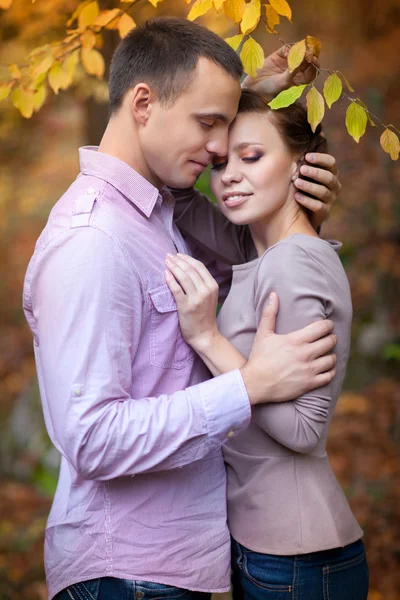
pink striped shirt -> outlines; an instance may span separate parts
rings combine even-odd
[[[34,348],[43,409],[49,435],[62,456],[58,486],[46,528],[45,563],[50,598],[73,583],[104,576],[151,581],[198,591],[222,592],[229,589],[230,543],[226,520],[226,479],[221,447],[225,440],[248,427],[251,409],[239,370],[208,381],[209,373],[181,336],[175,302],[164,280],[164,260],[167,252],[189,252],[173,221],[174,199],[168,191],[161,193],[126,164],[91,147],[80,149],[81,173],[52,210],[29,265],[24,286],[24,310],[34,337]]]

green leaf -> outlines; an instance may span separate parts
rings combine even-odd
[[[342,78],[345,84],[349,91],[354,92],[354,90],[343,73],[339,71],[338,72]]]
[[[281,92],[268,104],[274,110],[285,107],[289,106],[295,102],[302,94],[304,90],[307,86],[307,83],[299,86],[293,86]]]
[[[364,134],[366,129],[368,118],[367,120],[367,115],[363,107],[360,106],[357,102],[353,101],[349,106],[346,112],[346,127],[349,133],[358,144],[360,139]]]
[[[327,104],[330,109],[332,104],[337,101],[340,97],[342,93],[342,82],[336,73],[331,74],[325,82],[323,90],[324,96]]]

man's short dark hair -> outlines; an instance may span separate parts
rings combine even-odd
[[[241,61],[233,49],[215,33],[195,23],[182,19],[167,17],[160,17],[148,21],[130,32],[119,44],[112,59],[109,80],[110,109],[113,113],[121,106],[123,98],[127,91],[140,82],[148,83],[156,93],[159,101],[165,104],[173,103],[190,83],[194,75],[198,59],[204,57],[214,62],[234,78],[239,79],[243,72]]]

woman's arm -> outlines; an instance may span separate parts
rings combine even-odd
[[[258,324],[261,317],[264,304],[272,289],[278,293],[280,303],[276,331],[281,334],[285,334],[319,320],[331,317],[331,296],[325,275],[321,268],[305,250],[293,242],[286,242],[277,245],[266,254],[260,265],[256,282],[256,315]],[[331,411],[332,383],[329,383],[289,402],[278,405],[267,405],[256,408],[253,412],[253,419],[263,430],[280,443],[297,452],[306,453],[313,451],[326,431],[326,425]],[[332,365],[336,360],[336,356],[324,357],[332,359]]]

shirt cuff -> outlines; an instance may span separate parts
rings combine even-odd
[[[251,406],[245,385],[240,370],[238,369],[214,378],[202,383],[199,387],[206,417],[210,443],[214,446],[220,446],[228,440],[243,431],[248,427],[251,417]]]

